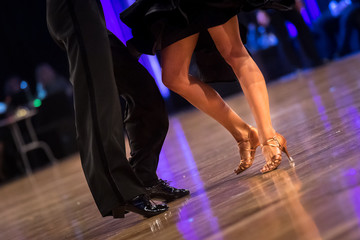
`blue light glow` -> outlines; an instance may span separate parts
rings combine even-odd
[[[171,182],[175,182],[175,186],[176,186],[176,182],[174,176],[174,174],[169,163],[169,161],[164,152],[164,150],[160,151],[159,162],[157,170],[159,178],[164,179],[165,179]]]
[[[197,206],[202,208],[202,212],[207,215],[208,223],[213,235],[220,232],[217,218],[213,214],[209,199],[208,199],[203,182],[200,177],[200,175],[190,147],[187,140],[183,130],[180,122],[176,119],[172,119],[172,125],[175,131],[177,138],[179,144],[183,154],[192,179],[195,186],[199,188],[197,193],[200,198],[201,205]],[[183,206],[181,213],[181,217],[187,220],[179,221],[177,224],[178,229],[183,235],[184,239],[201,239],[199,230],[197,229],[201,229],[195,225],[198,224],[190,214],[193,210],[193,207],[189,206]],[[220,236],[218,239],[222,239]]]
[[[7,105],[5,103],[1,102],[0,103],[0,114],[1,114],[5,113],[7,109]]]
[[[356,134],[360,128],[360,114],[356,100],[357,95],[357,91],[352,91],[352,88],[345,84],[338,88],[332,87],[330,91],[333,95],[333,99],[335,100],[335,104],[342,123],[346,128],[349,134],[350,132],[355,133],[357,140],[353,141],[358,143],[360,139],[359,134]],[[348,207],[353,207],[353,212],[355,213],[358,220],[358,225],[360,225],[360,188],[358,185],[358,181],[359,177],[358,174],[359,164],[358,164],[352,168],[344,169],[343,174],[343,180],[346,185],[349,198],[345,198],[351,200],[351,205],[347,204]],[[338,96],[339,91],[340,92],[348,93],[345,96],[341,97]],[[340,150],[343,151],[343,149]]]
[[[170,92],[168,88],[162,83],[161,68],[156,56],[147,56],[149,62],[151,67],[154,79],[155,79],[161,93],[164,98],[168,98],[170,96]]]
[[[295,26],[290,22],[286,21],[286,26],[290,37],[293,38],[297,37],[298,33],[298,32]]]
[[[21,89],[25,89],[29,86],[28,85],[26,81],[21,81],[20,87]]]
[[[313,20],[320,16],[320,14],[321,14],[317,3],[316,0],[304,0],[304,2],[306,6],[309,13],[311,19]]]
[[[354,99],[354,95],[352,94],[352,90],[346,85],[342,85],[342,86],[335,89],[333,86],[329,91],[334,94],[333,98],[335,99],[335,103],[337,107],[339,110],[339,115],[342,116],[341,119],[344,125],[349,125],[352,130],[358,131],[360,128],[360,113],[357,106],[356,105]],[[348,94],[343,97],[339,99],[337,95],[337,91],[335,90],[348,93]],[[345,109],[344,107],[344,102],[346,105]]]
[[[357,173],[355,169],[352,168],[345,172],[344,173],[342,181],[343,183],[344,181],[346,188],[347,186],[347,191],[346,191],[349,197],[350,198],[344,198],[350,200],[350,204],[345,205],[348,207],[352,207],[354,213],[355,213],[358,220],[358,225],[360,225],[360,188],[358,185],[358,178]]]
[[[135,0],[127,0],[127,2],[128,6],[129,6],[135,2]]]
[[[359,130],[360,128],[360,114],[358,110],[357,109],[356,105],[349,105],[351,106],[347,106],[346,109],[348,115],[348,119],[351,119],[351,123],[350,121],[351,127],[355,130]]]
[[[326,130],[330,132],[332,130],[332,126],[327,115],[325,106],[324,105],[320,96],[319,95],[315,85],[313,81],[309,81],[308,83],[311,94],[316,107],[319,114],[320,118],[323,123],[323,127],[324,126]]]
[[[352,168],[348,169],[345,173],[345,176],[352,176],[357,174],[357,173],[356,169]]]
[[[349,193],[350,196],[353,204],[352,204],[354,208],[356,215],[358,219],[358,225],[360,225],[359,222],[360,224],[360,187],[355,187],[357,188],[351,189],[351,191]]]
[[[308,13],[305,8],[302,8],[300,11],[301,14],[306,24],[310,26],[311,25],[311,21],[309,16]]]
[[[37,94],[37,98],[41,99],[42,100],[46,98],[47,94],[46,90],[44,89],[42,84],[38,83],[36,87]]]

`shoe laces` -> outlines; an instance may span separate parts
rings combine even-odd
[[[171,181],[170,181],[159,179],[159,182],[162,183],[164,183],[162,184],[168,187],[171,187],[170,184]]]
[[[156,207],[157,205],[150,197],[148,194],[144,194],[144,199],[148,202],[149,202],[152,208]]]
[[[166,188],[172,191],[172,192],[178,190],[174,187],[170,186],[171,181],[170,181],[159,179],[159,183],[160,183],[162,188]]]

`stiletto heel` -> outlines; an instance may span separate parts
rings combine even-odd
[[[289,163],[291,167],[295,167],[295,163],[294,159],[290,156],[287,150],[287,146],[285,144],[282,150],[286,155],[288,159]]]
[[[239,141],[238,144],[241,159],[239,164],[237,168],[233,171],[237,174],[238,174],[244,171],[250,167],[251,167],[255,157],[256,148],[260,145],[257,131],[255,127],[250,126],[250,131],[249,131],[247,139]]]
[[[287,147],[287,143],[286,139],[281,135],[282,134],[276,133],[276,137],[279,139],[279,143],[280,143],[282,147],[281,151],[285,153],[288,159],[289,163],[291,167],[295,167],[295,162],[293,158],[292,158],[288,152]]]
[[[262,173],[266,173],[276,169],[280,164],[282,160],[282,158],[281,153],[284,152],[288,158],[291,167],[295,167],[295,163],[293,159],[289,154],[287,148],[287,142],[285,138],[280,134],[276,133],[277,134],[273,137],[267,140],[266,143],[261,145],[262,148],[267,147],[275,147],[278,149],[278,153],[274,154],[271,158],[269,162],[268,160],[267,162],[261,170]]]

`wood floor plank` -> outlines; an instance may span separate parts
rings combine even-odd
[[[85,180],[78,155],[36,173],[0,187],[0,239],[157,239],[292,239],[360,239],[360,141],[360,55],[353,55],[318,68],[290,75],[268,85],[273,126],[288,139],[289,150],[296,162],[296,168],[291,168],[285,158],[278,170],[263,175],[259,171],[264,163],[260,149],[257,150],[255,162],[251,168],[239,175],[232,173],[239,161],[237,146],[231,135],[212,119],[194,108],[171,117],[169,132],[161,154],[158,172],[160,177],[172,181],[172,185],[191,189],[191,196],[170,203],[169,212],[146,220],[132,212],[123,219],[102,218],[96,208]],[[245,98],[241,93],[225,100],[245,121],[255,125]]]

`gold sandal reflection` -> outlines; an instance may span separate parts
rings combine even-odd
[[[249,187],[258,206],[258,208],[263,209],[262,225],[272,229],[273,234],[279,234],[276,236],[292,236],[293,239],[311,239],[313,240],[322,239],[318,228],[311,214],[307,212],[304,206],[301,202],[301,191],[302,184],[296,174],[296,169],[287,170],[279,169],[261,176],[263,178],[256,178],[251,183]]]

